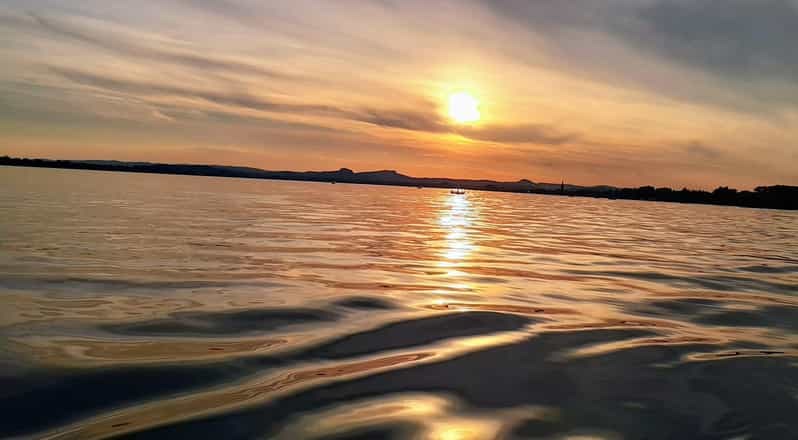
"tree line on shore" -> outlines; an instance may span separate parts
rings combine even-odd
[[[722,205],[761,208],[786,209],[798,210],[798,186],[774,185],[775,186],[757,186],[753,191],[745,190],[740,191],[736,189],[723,186],[711,191],[686,189],[676,190],[666,187],[643,186],[638,188],[619,188],[602,193],[598,193],[587,190],[575,190],[580,195],[621,199],[658,201],[671,202]]]

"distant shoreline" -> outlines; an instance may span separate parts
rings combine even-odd
[[[609,186],[583,186],[549,183],[537,183],[524,179],[514,182],[503,182],[488,180],[436,178],[418,178],[404,175],[392,170],[357,172],[344,168],[336,171],[272,171],[255,168],[215,165],[175,164],[94,160],[56,160],[20,158],[1,156],[0,165],[24,167],[70,169],[143,173],[224,177],[298,181],[326,182],[436,188],[460,188],[472,190],[557,195],[632,200],[655,201],[794,210],[798,209],[798,186],[775,185],[758,187],[753,191],[739,191],[725,187],[718,188],[711,192],[699,190],[660,188],[645,186],[637,188],[620,188]]]

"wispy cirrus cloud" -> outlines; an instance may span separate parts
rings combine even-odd
[[[585,0],[558,2],[511,0],[478,0],[488,9],[516,25],[542,47],[548,58],[547,63],[560,63],[565,70],[593,81],[598,80],[620,87],[639,89],[672,100],[716,108],[726,111],[769,115],[798,110],[798,89],[794,86],[798,73],[798,53],[794,49],[798,34],[798,2],[790,0],[608,0],[600,2]],[[540,63],[539,55],[520,49],[512,51],[512,55],[523,62]]]
[[[198,99],[219,105],[267,112],[349,117],[352,113],[337,107],[328,105],[280,102],[249,94],[232,92],[225,92],[218,90],[208,90],[167,83],[140,81],[119,78],[63,67],[50,67],[50,71],[77,84],[95,87],[109,91],[140,96],[150,96],[165,95]]]
[[[451,127],[434,111],[434,107],[427,110],[429,111],[403,110],[391,110],[365,109],[357,119],[366,123],[382,127],[434,133],[444,133],[451,132]]]
[[[81,85],[100,88],[107,91],[144,96],[165,95],[203,100],[213,104],[241,109],[275,113],[327,116],[365,123],[386,128],[432,133],[440,133],[457,134],[470,139],[497,143],[518,144],[559,145],[577,140],[577,135],[543,124],[466,126],[461,126],[451,123],[443,118],[436,112],[432,103],[428,103],[429,108],[426,112],[390,109],[348,108],[317,104],[300,104],[275,101],[263,97],[238,93],[230,93],[217,90],[205,90],[164,83],[137,81],[106,76],[78,70],[59,67],[50,67],[52,72],[64,78]]]
[[[554,33],[559,37],[572,31],[602,33],[614,36],[620,43],[646,51],[668,60],[707,70],[724,77],[742,77],[754,81],[776,78],[793,80],[798,72],[798,53],[794,49],[794,43],[798,38],[798,2],[790,0],[610,0],[599,2],[588,0],[575,0],[564,2],[509,0],[480,0],[490,9],[536,33]]]
[[[72,25],[63,20],[49,18],[33,12],[27,12],[29,19],[9,17],[5,17],[5,23],[32,32],[43,32],[53,37],[69,39],[87,45],[95,47],[140,63],[149,62],[165,63],[205,71],[212,71],[255,76],[271,80],[288,80],[292,81],[309,80],[305,76],[282,72],[230,57],[222,57],[183,49],[179,50],[166,48],[162,42],[159,46],[155,43],[146,44],[141,41],[135,42],[126,37],[107,32],[101,33]]]
[[[498,143],[513,144],[532,144],[556,146],[581,140],[579,135],[573,132],[563,130],[551,125],[527,123],[518,125],[490,125],[482,127],[472,127],[460,128],[456,130],[457,133],[472,139]]]
[[[556,146],[579,140],[579,136],[575,133],[563,130],[550,125],[529,123],[516,125],[478,125],[466,126],[455,124],[443,118],[434,108],[430,108],[427,112],[391,110],[368,110],[358,119],[364,122],[384,127],[432,133],[456,134],[469,139],[504,144],[532,144]]]

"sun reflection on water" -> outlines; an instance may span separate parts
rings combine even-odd
[[[478,213],[469,200],[467,195],[447,194],[443,204],[448,208],[442,211],[439,220],[439,224],[445,231],[446,247],[442,253],[443,260],[438,265],[444,267],[454,266],[446,263],[458,263],[468,258],[475,247],[469,236],[470,230]],[[448,272],[448,276],[462,276],[462,272],[453,270]]]
[[[484,420],[477,418],[459,418],[453,417],[445,418],[437,423],[432,423],[427,434],[424,438],[431,440],[473,440],[497,438],[499,432],[502,425],[499,420]]]
[[[466,194],[447,194],[442,196],[440,203],[441,209],[438,221],[444,239],[438,253],[440,259],[437,263],[438,267],[445,268],[444,276],[446,280],[439,293],[449,294],[453,291],[463,292],[472,290],[474,286],[468,281],[469,274],[467,260],[473,257],[473,253],[477,247],[472,240],[473,228],[475,223],[478,219],[478,211]]]

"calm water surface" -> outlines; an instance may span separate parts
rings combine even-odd
[[[601,439],[797,439],[798,433],[798,213],[782,211],[477,192],[459,196],[444,190],[0,167],[0,437],[71,439],[127,438],[298,439],[408,438],[450,440],[506,438]]]

